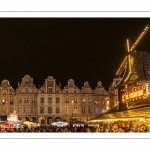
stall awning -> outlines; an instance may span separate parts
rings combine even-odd
[[[103,121],[115,120],[113,121],[118,120],[128,120],[137,119],[146,118],[150,118],[150,106],[148,107],[138,108],[130,110],[122,111],[115,112],[101,115],[95,118],[88,121],[88,123],[98,122]]]

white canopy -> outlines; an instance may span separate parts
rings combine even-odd
[[[55,122],[51,123],[52,126],[56,126],[61,127],[70,125],[66,122]]]

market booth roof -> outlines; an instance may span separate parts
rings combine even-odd
[[[128,120],[132,120],[141,119],[150,118],[150,106],[146,106],[148,107],[143,107],[130,110],[122,111],[115,112],[111,113],[103,114],[95,118],[88,121],[87,123],[91,123],[105,121],[117,121],[121,120],[119,121],[124,120],[122,121]]]

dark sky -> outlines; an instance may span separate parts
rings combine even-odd
[[[97,82],[100,80],[107,91],[112,81],[116,77],[115,73],[123,60],[125,56],[126,48],[126,39],[129,38],[130,42],[130,46],[134,43],[145,27],[147,23],[150,23],[150,18],[0,18],[0,71],[0,82],[4,79],[9,80],[12,87],[16,90],[17,84],[26,74],[30,75],[33,79],[34,84],[38,87],[44,84],[45,80],[48,76],[53,76],[56,80],[57,84],[62,83],[62,88],[67,85],[67,83],[70,78],[74,79],[76,85],[81,89],[85,81],[88,81],[93,90],[97,86]],[[137,50],[150,51],[150,30],[148,32],[137,47]]]

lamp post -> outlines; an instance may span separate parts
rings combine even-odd
[[[72,113],[71,122],[72,127],[73,125],[73,108],[74,100],[72,100]]]
[[[4,100],[3,98],[2,103],[5,104],[7,103],[5,98]]]

